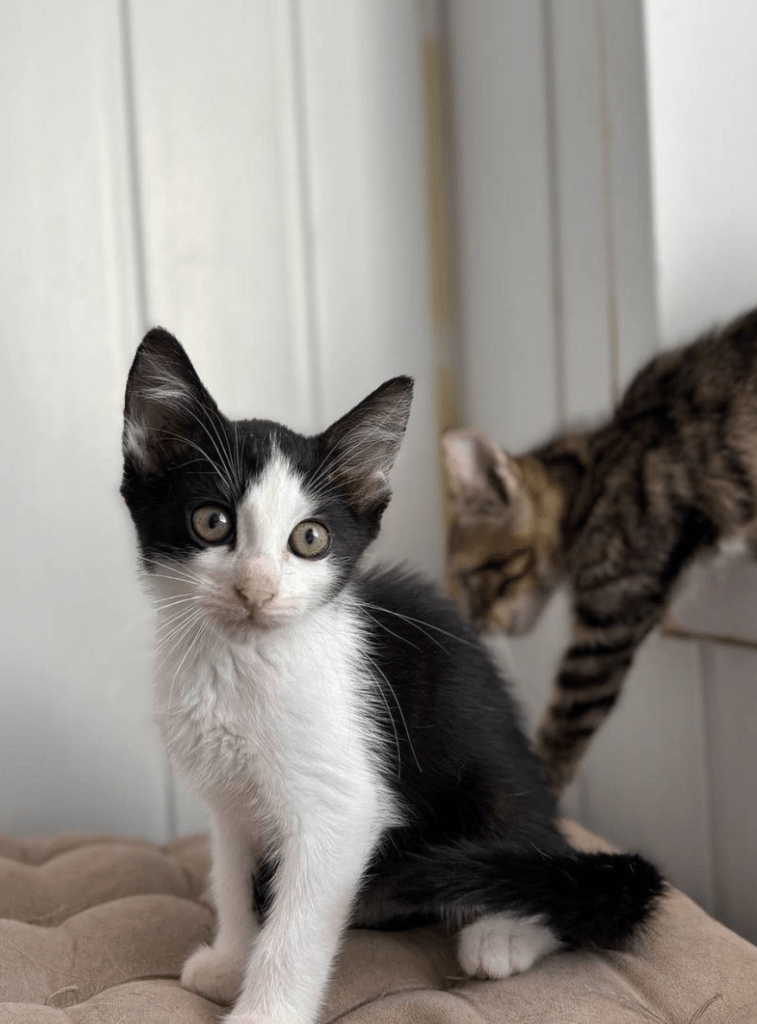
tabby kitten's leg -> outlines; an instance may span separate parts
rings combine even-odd
[[[213,946],[201,946],[189,958],[184,966],[181,977],[182,986],[221,1003],[232,1003],[241,990],[257,927],[253,906],[253,856],[251,839],[236,824],[218,815],[211,815],[212,859],[211,878],[215,904],[218,916],[218,930]]]
[[[558,794],[572,780],[579,762],[592,737],[614,706],[638,646],[662,616],[668,590],[656,585],[650,588],[649,581],[641,577],[637,583],[648,583],[641,594],[630,584],[624,587],[622,605],[609,600],[606,586],[581,594],[577,598],[570,645],[562,659],[550,701],[544,713],[536,735],[535,750],[544,766],[553,790]]]

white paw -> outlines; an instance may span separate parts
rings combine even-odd
[[[289,1024],[289,1019],[278,1017],[274,1018],[267,1015],[258,1013],[254,1012],[233,1012],[229,1015],[223,1018],[222,1024]]]
[[[230,947],[218,947],[201,946],[187,960],[181,973],[181,985],[185,988],[196,992],[218,1003],[229,1004],[235,1000],[241,991],[244,979],[247,955]]]
[[[562,944],[540,921],[538,917],[524,918],[508,913],[501,913],[484,916],[461,930],[458,942],[458,957],[463,970],[471,977],[501,979],[528,969],[540,958],[560,948]]]

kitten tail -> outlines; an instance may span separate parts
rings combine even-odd
[[[457,848],[430,852],[415,859],[398,881],[402,898],[423,904],[430,910],[440,905],[463,912],[492,913],[511,911],[523,916],[538,915],[561,942],[574,947],[622,948],[648,923],[668,885],[655,867],[640,855],[572,852],[536,857],[500,848],[482,848],[473,844],[461,844]]]

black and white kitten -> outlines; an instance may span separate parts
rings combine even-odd
[[[404,569],[360,570],[361,555],[375,537],[390,495],[387,479],[408,419],[413,382],[404,376],[389,381],[317,437],[305,437],[269,420],[230,421],[220,413],[178,342],[167,331],[150,330],[135,356],[126,390],[123,495],[135,522],[143,570],[157,610],[160,653],[153,684],[156,714],[172,763],[210,810],[218,930],[214,945],[197,950],[185,965],[181,983],[220,1002],[235,1002],[229,1022],[310,1024],[316,1019],[343,932],[349,924],[402,926],[424,920],[443,920],[459,928],[460,966],[472,976],[503,978],[562,946],[620,946],[646,921],[665,885],[654,867],[638,856],[575,853],[555,825],[555,806],[538,763],[525,740],[512,698],[473,632],[434,588]]]

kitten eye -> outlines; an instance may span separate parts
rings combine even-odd
[[[200,507],[193,512],[191,518],[191,528],[198,540],[205,544],[220,544],[229,539],[233,530],[233,522],[230,514],[220,506],[210,505]]]
[[[532,568],[534,560],[533,553],[529,548],[513,555],[507,564],[508,576],[513,580],[518,580],[527,572]]]
[[[296,526],[289,537],[289,546],[293,553],[304,558],[314,558],[326,553],[330,546],[331,537],[328,530],[322,524],[315,521],[304,521]]]

